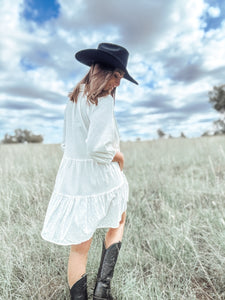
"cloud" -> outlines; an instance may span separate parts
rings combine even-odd
[[[216,116],[208,102],[207,92],[215,85],[223,83],[225,49],[223,45],[225,37],[224,6],[216,0],[212,6],[208,0],[191,0],[184,3],[178,0],[166,1],[150,1],[142,0],[132,3],[128,0],[116,1],[59,0],[56,9],[47,2],[48,6],[45,13],[40,3],[31,1],[28,7],[26,1],[2,0],[0,15],[2,23],[0,45],[1,49],[0,68],[1,83],[0,106],[2,114],[10,115],[10,120],[3,118],[0,125],[2,137],[5,130],[13,131],[15,126],[24,126],[45,136],[45,142],[59,142],[62,130],[63,113],[68,93],[89,69],[75,60],[74,55],[80,49],[97,47],[98,43],[106,41],[120,44],[128,48],[130,55],[128,65],[129,72],[139,83],[138,87],[125,80],[121,84],[117,92],[115,112],[123,139],[135,139],[138,135],[145,139],[154,137],[158,128],[177,134],[184,129],[190,135],[199,135],[202,128],[210,125],[212,120]]]
[[[209,16],[213,18],[216,18],[220,16],[220,11],[219,7],[211,7],[213,6],[209,7],[208,12]]]
[[[12,84],[8,85],[5,84],[3,88],[2,87],[2,92],[8,95],[12,96],[16,96],[20,95],[20,97],[31,99],[33,98],[40,99],[53,103],[62,103],[63,96],[59,93],[57,93],[53,91],[52,92],[46,89],[39,88],[35,85],[33,86],[29,86],[29,82],[28,80],[25,84],[21,85],[17,83]]]
[[[5,100],[0,102],[0,108],[8,109],[9,110],[13,109],[14,110],[35,110],[40,108],[40,106],[38,104],[30,102],[23,102],[25,101],[20,102],[13,100]]]
[[[142,100],[135,103],[134,106],[138,107],[142,107],[156,109],[161,111],[163,110],[168,112],[173,110],[173,106],[169,103],[172,101],[172,97],[171,95],[159,94],[155,94],[153,93],[145,96],[150,98],[146,100]]]

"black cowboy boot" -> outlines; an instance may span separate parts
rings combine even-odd
[[[71,288],[70,290],[71,300],[88,300],[87,291],[87,274],[84,274]]]
[[[99,270],[98,269],[97,281],[95,287],[93,296],[93,300],[112,300],[113,298],[111,294],[110,293],[110,283],[112,279],[114,271],[114,269],[121,246],[121,242],[116,243],[112,244],[109,248],[105,249],[105,245],[103,241],[102,255]]]

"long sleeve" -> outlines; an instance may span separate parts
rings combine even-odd
[[[90,117],[90,124],[86,141],[87,149],[89,156],[98,162],[103,164],[111,162],[117,151],[113,146],[114,133],[115,129],[114,114],[114,99],[110,96],[99,98],[98,105],[94,108]]]
[[[65,150],[65,146],[66,132],[66,109],[65,107],[64,114],[64,119],[63,132],[63,136],[61,146],[61,150],[64,151]]]

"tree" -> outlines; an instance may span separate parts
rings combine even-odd
[[[17,143],[17,141],[15,137],[14,136],[10,136],[10,135],[6,133],[4,136],[4,140],[3,138],[2,142],[8,144]]]
[[[210,132],[209,131],[205,131],[201,136],[202,137],[206,137],[210,136]]]
[[[2,143],[8,144],[11,143],[22,143],[26,142],[31,143],[39,143],[43,142],[43,137],[40,135],[35,135],[30,131],[25,129],[25,130],[20,129],[16,129],[14,130],[15,134],[14,136],[8,135],[10,134],[5,134],[4,138],[2,141]]]
[[[215,134],[225,134],[225,84],[218,86],[214,86],[212,91],[209,91],[208,96],[209,94],[209,102],[213,104],[213,108],[220,113],[221,117],[220,119],[214,122],[214,126],[216,130]]]
[[[225,83],[224,85],[216,86],[214,86],[212,91],[209,91],[208,96],[209,94],[209,103],[210,101],[213,105],[214,109],[223,114],[224,114],[225,110]]]
[[[182,138],[186,138],[185,134],[182,132],[181,131],[180,137]]]
[[[28,143],[39,143],[43,142],[43,137],[40,135],[36,135],[32,134],[32,136],[31,134],[27,140]]]
[[[224,119],[221,119],[217,120],[213,122],[215,130],[214,136],[215,135],[224,134],[225,132],[225,121]]]
[[[17,142],[18,143],[24,143],[25,141],[25,134],[23,130],[21,129],[16,129],[14,130],[15,134],[16,135],[14,135]]]
[[[162,138],[166,136],[166,135],[160,128],[159,130],[158,128],[157,133],[160,139],[161,138]]]

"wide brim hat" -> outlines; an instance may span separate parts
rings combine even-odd
[[[125,72],[124,77],[126,79],[136,84],[139,84],[136,80],[132,78],[127,69],[127,65],[129,53],[124,47],[115,44],[107,43],[102,43],[100,44],[99,44],[97,49],[87,49],[79,51],[75,54],[75,58],[80,62],[88,66],[90,66],[95,63],[99,63],[113,68],[118,68]]]

